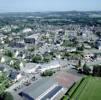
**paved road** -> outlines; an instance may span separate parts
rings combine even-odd
[[[20,90],[26,87],[24,84],[26,81],[30,81],[31,83],[31,84],[37,81],[38,80],[32,80],[32,77],[35,76],[39,79],[41,78],[38,74],[34,75],[35,74],[28,74],[24,76],[23,75],[22,79],[14,84],[5,91],[7,91],[11,92],[12,96],[13,94],[14,100],[22,100],[22,98],[18,95],[19,91]],[[14,90],[16,87],[17,91]]]

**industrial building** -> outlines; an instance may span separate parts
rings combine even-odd
[[[61,98],[72,85],[77,81],[81,79],[79,76],[73,75],[69,73],[59,72],[61,73],[54,75],[56,76],[48,77],[47,77],[40,79],[36,82],[30,85],[23,89],[24,90],[19,91],[19,95],[24,99],[22,100],[57,100],[61,99]]]

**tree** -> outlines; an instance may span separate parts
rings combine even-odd
[[[19,63],[21,62],[17,61],[15,63],[14,61],[13,67],[18,70],[20,70],[20,68]]]
[[[20,61],[16,59],[14,59],[14,63],[10,65],[12,67],[17,70],[20,70]]]
[[[100,33],[99,31],[95,33],[98,37],[101,37],[101,31]]]
[[[87,65],[86,62],[83,67],[83,73],[87,75],[89,75],[91,70]]]
[[[9,50],[8,49],[5,53],[6,56],[13,57],[13,53]]]
[[[93,67],[93,75],[96,76],[100,76],[101,78],[101,65],[97,65]]]
[[[13,97],[10,92],[3,92],[0,96],[0,100],[14,100]]]
[[[28,50],[31,52],[33,52],[35,49],[35,47],[33,47]]]
[[[45,62],[49,62],[50,60],[50,58],[48,57],[44,57],[43,60]]]
[[[48,62],[53,58],[51,54],[47,53],[49,54],[45,54],[43,57],[43,62]]]
[[[81,67],[81,61],[80,58],[76,67],[79,68]]]
[[[77,67],[79,67],[77,68],[81,67],[81,60],[79,60],[78,63]]]
[[[56,71],[48,70],[44,71],[46,72],[41,73],[41,76],[52,76],[55,72]]]
[[[84,44],[82,44],[81,49],[81,51],[83,51],[85,47],[84,48]]]
[[[39,55],[34,55],[32,58],[32,62],[37,63],[41,62],[42,61],[42,57]]]
[[[81,46],[77,48],[77,50],[82,51],[84,50],[84,45],[82,44]]]
[[[10,82],[8,76],[7,78],[7,73],[3,72],[1,76],[0,74],[0,94],[4,92],[6,88],[8,88],[10,86]],[[1,99],[0,98],[0,100],[1,100]]]

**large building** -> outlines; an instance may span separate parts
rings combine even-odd
[[[74,83],[75,82],[80,79],[80,77],[75,75],[70,74],[66,72],[67,73],[62,72],[58,74],[55,74],[57,75],[51,77],[47,77],[40,79],[36,82],[30,85],[23,89],[24,90],[19,91],[19,95],[24,99],[22,100],[60,100],[61,98],[66,92]]]
[[[39,36],[38,32],[37,34],[33,34],[25,38],[24,37],[24,42],[30,44],[35,44],[35,43]]]
[[[53,60],[48,63],[42,64],[38,67],[37,71],[38,69],[38,72],[43,72],[47,70],[59,70],[65,67],[67,67],[67,65],[66,60]]]
[[[25,44],[21,42],[11,42],[9,45],[10,47],[15,48],[24,48],[25,46]]]

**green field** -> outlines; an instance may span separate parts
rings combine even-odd
[[[72,87],[74,88],[70,88],[72,89],[67,93],[69,94],[71,99],[69,100],[101,100],[101,78],[95,77],[88,77],[84,79],[81,83],[80,85],[79,82]],[[65,98],[67,97],[65,96],[66,97],[62,100],[67,100]]]

